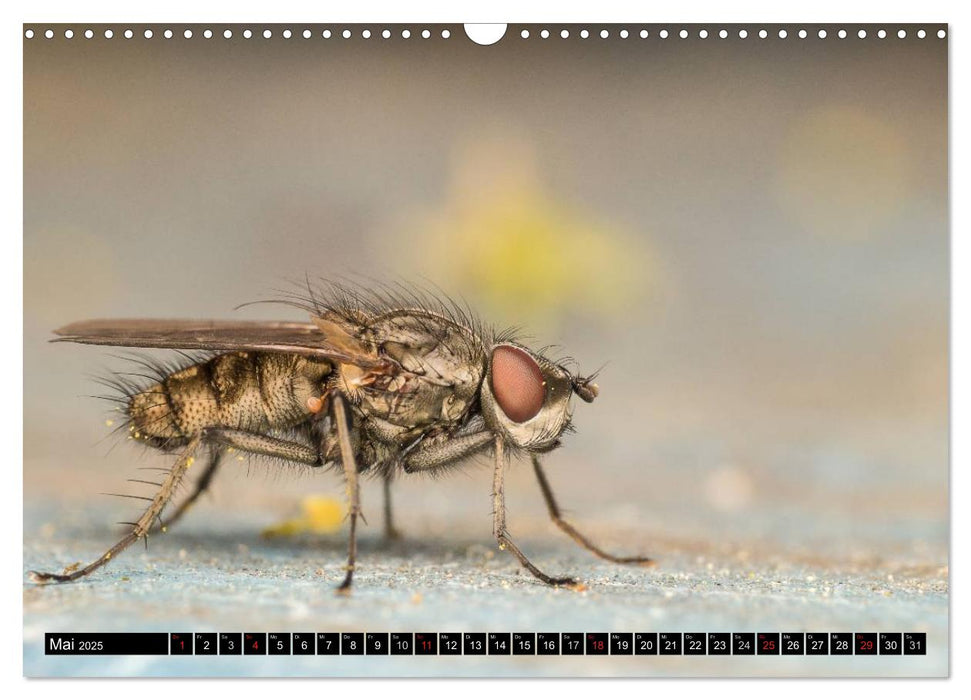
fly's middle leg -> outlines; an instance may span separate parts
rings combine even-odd
[[[383,474],[383,494],[384,516],[384,535],[385,539],[390,541],[397,540],[402,538],[402,533],[394,527],[392,514],[391,491],[391,477],[387,474]]]
[[[160,515],[187,471],[193,464],[196,452],[202,441],[202,433],[191,438],[175,463],[162,482],[158,484],[159,490],[153,498],[149,499],[150,503],[137,521],[131,524],[132,529],[119,541],[105,552],[102,556],[80,569],[60,574],[31,571],[30,576],[34,581],[39,583],[72,581],[86,576],[109,562],[117,555],[137,540],[147,536],[153,523]]]
[[[349,533],[348,556],[345,579],[338,588],[338,593],[348,594],[352,583],[356,560],[356,529],[357,519],[361,512],[359,482],[355,456],[350,437],[350,428],[349,419],[344,398],[339,394],[335,394],[333,398],[334,421],[336,424],[349,504]]]

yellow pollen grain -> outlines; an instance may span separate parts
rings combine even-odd
[[[312,533],[319,534],[335,532],[340,529],[344,514],[343,507],[339,501],[329,496],[308,496],[301,503],[301,514],[297,517],[278,523],[267,528],[262,533],[263,537],[294,536],[305,533]]]
[[[105,560],[110,560],[111,558],[111,553],[109,552],[105,554],[104,559]]]
[[[167,527],[163,526],[161,529],[161,532],[166,533],[167,531]]]
[[[110,427],[114,425],[114,420],[110,419],[106,419],[105,421],[105,425],[108,427]]]
[[[241,455],[239,456],[237,456],[237,461],[241,461],[240,462],[244,461],[244,457]]]

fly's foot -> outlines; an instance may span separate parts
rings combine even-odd
[[[585,586],[572,577],[552,577],[542,571],[532,563],[512,541],[505,532],[497,536],[497,540],[500,550],[509,550],[527,570],[536,578],[548,585],[569,588],[572,590],[586,590]]]
[[[559,588],[564,588],[578,592],[582,592],[588,590],[586,585],[572,577],[550,577],[545,575],[542,577],[536,577],[548,585]]]
[[[56,583],[74,580],[81,576],[76,572],[81,568],[82,562],[78,561],[65,567],[62,573],[60,574],[32,571],[28,571],[28,577],[32,582],[41,584],[50,583]]]
[[[51,583],[56,580],[57,574],[38,572],[32,570],[28,572],[28,577],[31,582],[41,584]]]
[[[31,571],[28,572],[28,577],[33,583],[42,584],[61,583],[70,581],[75,578],[70,571],[66,569],[64,574],[58,574],[45,572]]]
[[[354,570],[354,566],[349,566],[344,580],[336,590],[336,594],[340,596],[348,596],[351,594],[352,586],[352,582]]]
[[[594,552],[606,560],[616,564],[631,565],[647,567],[652,567],[657,565],[657,562],[653,559],[648,557],[636,556],[623,557],[623,556],[608,555],[604,556],[605,553]]]

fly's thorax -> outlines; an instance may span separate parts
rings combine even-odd
[[[574,389],[574,379],[566,370],[527,348],[513,343],[501,343],[494,346],[489,356],[488,368],[481,389],[481,404],[482,414],[487,426],[515,446],[532,451],[550,450],[557,445],[562,434],[568,427],[572,412],[571,399]]]
[[[363,414],[405,429],[426,428],[459,422],[475,403],[485,369],[485,357],[482,344],[472,331],[450,320],[425,311],[399,310],[372,319],[366,329],[366,337],[380,355],[392,361],[393,370],[372,372],[355,366],[341,365],[339,385]]]

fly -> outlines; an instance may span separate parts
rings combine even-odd
[[[349,592],[357,560],[356,529],[360,514],[359,475],[376,475],[384,480],[385,535],[396,536],[391,517],[390,482],[398,474],[441,472],[475,455],[493,454],[493,534],[501,550],[508,550],[538,579],[552,586],[581,587],[573,577],[551,577],[536,567],[510,538],[506,525],[504,476],[510,454],[528,455],[553,522],[576,542],[601,558],[617,563],[651,564],[646,557],[620,557],[603,551],[563,519],[539,458],[559,446],[562,435],[571,428],[572,396],[591,402],[598,396],[598,385],[515,340],[512,333],[489,330],[467,308],[411,290],[366,291],[335,284],[278,300],[309,313],[310,322],[238,322],[130,319],[81,321],[56,330],[56,341],[98,345],[202,351],[209,354],[174,368],[151,365],[155,376],[146,384],[114,378],[131,438],[177,458],[156,485],[157,491],[125,536],[91,564],[59,573],[30,572],[37,582],[68,582],[89,575],[151,532],[167,530],[209,486],[228,450],[315,467],[341,468],[349,499],[349,534],[346,573],[338,591]],[[206,462],[189,495],[163,521],[162,514],[201,452]]]

